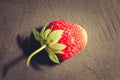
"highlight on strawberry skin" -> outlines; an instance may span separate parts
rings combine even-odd
[[[30,55],[27,59],[27,66],[29,66],[30,61],[34,55],[35,55],[40,52],[40,51],[44,49],[46,50],[51,61],[55,63],[59,63],[60,60],[64,60],[68,59],[72,57],[76,54],[82,50],[83,50],[87,43],[87,34],[86,32],[80,25],[76,24],[63,20],[56,20],[44,26],[40,32],[36,31],[38,30],[33,29],[33,34],[35,39],[41,43],[41,47],[36,50],[32,53]]]

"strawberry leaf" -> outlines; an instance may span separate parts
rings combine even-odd
[[[40,33],[40,35],[42,38],[43,40],[44,38],[44,32],[48,24],[48,22],[42,29]]]
[[[50,33],[51,31],[51,29],[47,29],[44,33],[44,38],[46,39]]]
[[[56,54],[65,54],[61,51],[55,51]]]
[[[66,45],[58,43],[54,44],[50,44],[49,46],[52,50],[59,51],[60,51],[66,48]]]
[[[34,36],[37,41],[41,41],[41,39],[38,31],[34,29],[32,31]]]
[[[54,63],[59,63],[59,60],[57,56],[55,56],[57,55],[53,53],[55,52],[50,51],[49,50],[48,55],[51,61],[56,62]]]
[[[56,43],[60,40],[62,36],[63,30],[54,30],[56,31],[52,31],[47,38],[47,42],[48,44],[52,43]]]

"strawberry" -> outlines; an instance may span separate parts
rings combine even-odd
[[[29,67],[29,63],[32,57],[45,48],[48,53],[48,57],[49,55],[50,60],[56,63],[59,63],[59,60],[65,60],[70,58],[77,53],[82,50],[85,46],[87,42],[87,34],[86,32],[80,25],[71,23],[64,20],[56,20],[50,23],[50,24],[45,26],[41,31],[42,32],[39,32],[34,29],[33,30],[33,34],[36,40],[40,42],[42,47],[41,47],[35,51],[31,54],[30,55],[27,60],[27,64]]]

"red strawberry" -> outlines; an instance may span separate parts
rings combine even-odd
[[[38,32],[34,29],[33,28],[33,33],[35,37],[36,40],[40,41],[40,42],[42,46],[42,47],[37,50],[30,55],[27,60],[27,66],[29,63],[31,58],[40,51],[45,48],[48,53],[49,58],[54,62],[57,63],[59,63],[59,59],[61,60],[65,60],[70,58],[77,53],[82,50],[85,46],[87,42],[87,34],[85,30],[79,25],[67,22],[68,21],[61,20],[57,20],[52,22],[47,26],[47,29],[46,26],[42,29],[40,33]]]

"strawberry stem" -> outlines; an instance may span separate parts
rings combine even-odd
[[[27,65],[29,68],[30,59],[31,61],[32,57],[45,48],[46,48],[46,45],[43,45],[43,46],[39,48],[30,54],[30,55],[27,59]]]

